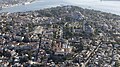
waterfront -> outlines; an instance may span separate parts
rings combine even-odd
[[[1,12],[13,12],[11,13],[16,12],[23,12],[27,11],[38,10],[46,8],[54,7],[64,5],[73,5],[78,6],[83,8],[92,9],[99,10],[105,12],[111,13],[115,14],[120,15],[120,14],[119,11],[120,13],[119,5],[120,7],[119,3],[120,3],[119,1],[113,1],[115,2],[111,1],[104,1],[100,2],[102,1],[92,0],[87,1],[83,0],[75,0],[74,2],[71,0],[65,0],[67,1],[60,0],[54,1],[56,0],[48,0],[50,1],[46,0],[38,0],[34,2],[26,5],[21,5],[5,8],[0,11]]]

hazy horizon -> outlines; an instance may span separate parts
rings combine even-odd
[[[107,1],[93,0],[73,0],[75,1],[71,0],[48,0],[50,1],[46,0],[38,0],[34,3],[29,4],[25,5],[22,5],[11,7],[6,8],[1,11],[0,12],[19,12],[26,11],[37,10],[45,8],[55,7],[61,5],[61,4],[65,5],[69,5],[78,6],[84,8],[97,10],[105,12],[106,12],[110,13],[108,12],[115,14],[120,15],[120,8],[119,10],[120,5],[120,1]]]

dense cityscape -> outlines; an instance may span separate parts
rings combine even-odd
[[[85,9],[75,6],[63,6],[61,7],[57,6],[59,7],[45,9],[43,10],[30,11],[26,12],[6,13],[1,13],[0,16],[0,67],[119,67],[120,65],[120,16],[113,14],[93,10]]]

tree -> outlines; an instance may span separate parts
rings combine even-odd
[[[120,67],[120,60],[118,60],[117,62],[116,60],[115,67]]]

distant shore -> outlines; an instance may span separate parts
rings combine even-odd
[[[0,6],[0,10],[2,10],[4,8],[12,7],[21,5],[25,5],[30,4],[38,0],[33,0],[31,1],[22,3],[12,4],[4,4]]]

